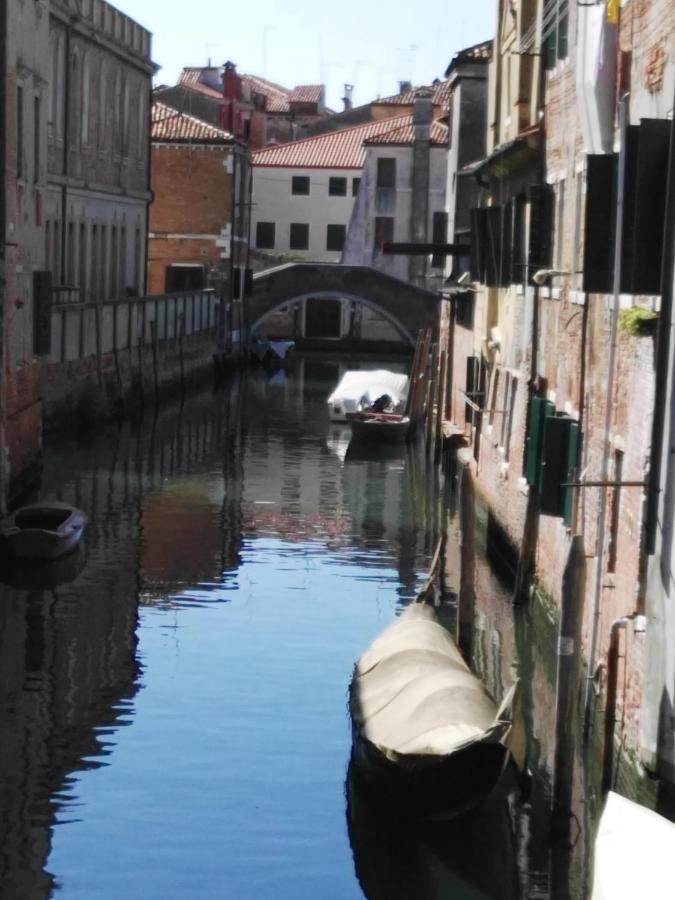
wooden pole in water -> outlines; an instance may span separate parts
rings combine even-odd
[[[412,407],[411,412],[411,420],[413,428],[417,428],[423,408],[425,399],[425,392],[426,370],[428,362],[428,356],[431,332],[427,330],[423,338],[415,381]]]
[[[579,691],[581,663],[581,628],[583,612],[586,574],[586,562],[583,538],[576,534],[572,540],[563,578],[558,647],[558,658],[556,692],[556,733],[553,787],[553,828],[563,830],[569,825],[572,801],[575,750],[577,733],[577,707]]]
[[[153,377],[154,385],[155,403],[159,401],[158,363],[157,330],[156,319],[150,322],[153,365]]]
[[[178,335],[179,351],[180,376],[181,388],[181,392],[184,393],[185,389],[184,355],[183,337],[184,331],[184,314],[179,314],[178,321],[179,337]]]
[[[443,446],[443,426],[445,418],[446,403],[447,351],[442,349],[440,356],[440,369],[438,389],[435,437],[434,448],[434,457],[437,462]]]
[[[427,400],[426,441],[426,451],[428,455],[430,454],[435,430],[435,416],[434,412],[437,401],[439,387],[438,382],[439,346],[435,342],[432,349],[432,359],[428,382]]]
[[[417,336],[409,378],[407,399],[406,397],[405,415],[410,417],[412,413],[412,407],[414,395],[414,388],[415,386],[424,333],[422,330],[419,330]]]

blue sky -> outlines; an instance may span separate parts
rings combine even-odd
[[[161,67],[157,83],[174,83],[183,65],[204,65],[210,56],[215,65],[231,58],[240,71],[261,75],[290,87],[296,84],[325,83],[328,105],[340,110],[344,82],[353,83],[355,104],[397,92],[399,80],[408,79],[419,85],[442,75],[455,51],[493,36],[497,0],[419,0],[415,3],[392,0],[382,4],[369,0],[338,0],[334,3],[311,0],[258,0],[236,4],[228,0],[112,0],[113,4],[153,32],[153,58]]]

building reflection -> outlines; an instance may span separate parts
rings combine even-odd
[[[226,570],[238,567],[241,537],[239,505],[240,412],[233,392],[213,398],[210,392],[185,410],[168,407],[157,419],[83,443],[53,446],[47,453],[42,496],[70,502],[87,512],[86,555],[60,561],[56,569],[12,567],[1,574],[8,583],[0,584],[0,897],[48,898],[54,890],[53,879],[45,870],[50,851],[52,827],[76,814],[72,789],[74,773],[106,764],[117,729],[131,722],[141,673],[136,651],[139,601],[207,580],[217,581]],[[184,493],[163,491],[178,474],[191,471]]]

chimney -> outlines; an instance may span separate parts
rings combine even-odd
[[[347,111],[353,108],[352,96],[354,85],[345,83],[344,86],[344,96],[342,100],[344,107],[344,111]]]
[[[399,83],[399,92],[400,94],[408,92],[412,90],[412,82],[408,80],[400,80]]]
[[[422,88],[416,92],[413,104],[413,124],[415,141],[423,140],[428,141],[431,135],[431,125],[433,117],[433,93],[427,88]]]

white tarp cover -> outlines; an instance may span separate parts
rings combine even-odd
[[[352,686],[351,705],[352,717],[361,734],[387,755],[406,754],[447,754],[479,739],[488,738],[492,731],[498,741],[506,729],[499,721],[497,707],[482,683],[468,668],[450,635],[438,620],[432,607],[419,603],[411,604],[371,645],[358,660]]]
[[[391,397],[395,405],[400,403],[405,399],[409,377],[403,373],[397,373],[387,370],[377,370],[350,370],[345,373],[335,389],[328,398],[327,402],[332,414],[343,415],[357,411],[360,402],[363,398],[368,405],[386,393]]]
[[[641,898],[652,900],[671,900],[675,895],[675,879],[673,873],[673,860],[675,856],[675,825],[657,813],[610,791],[600,822],[595,844],[594,878],[592,900],[635,900]]]

